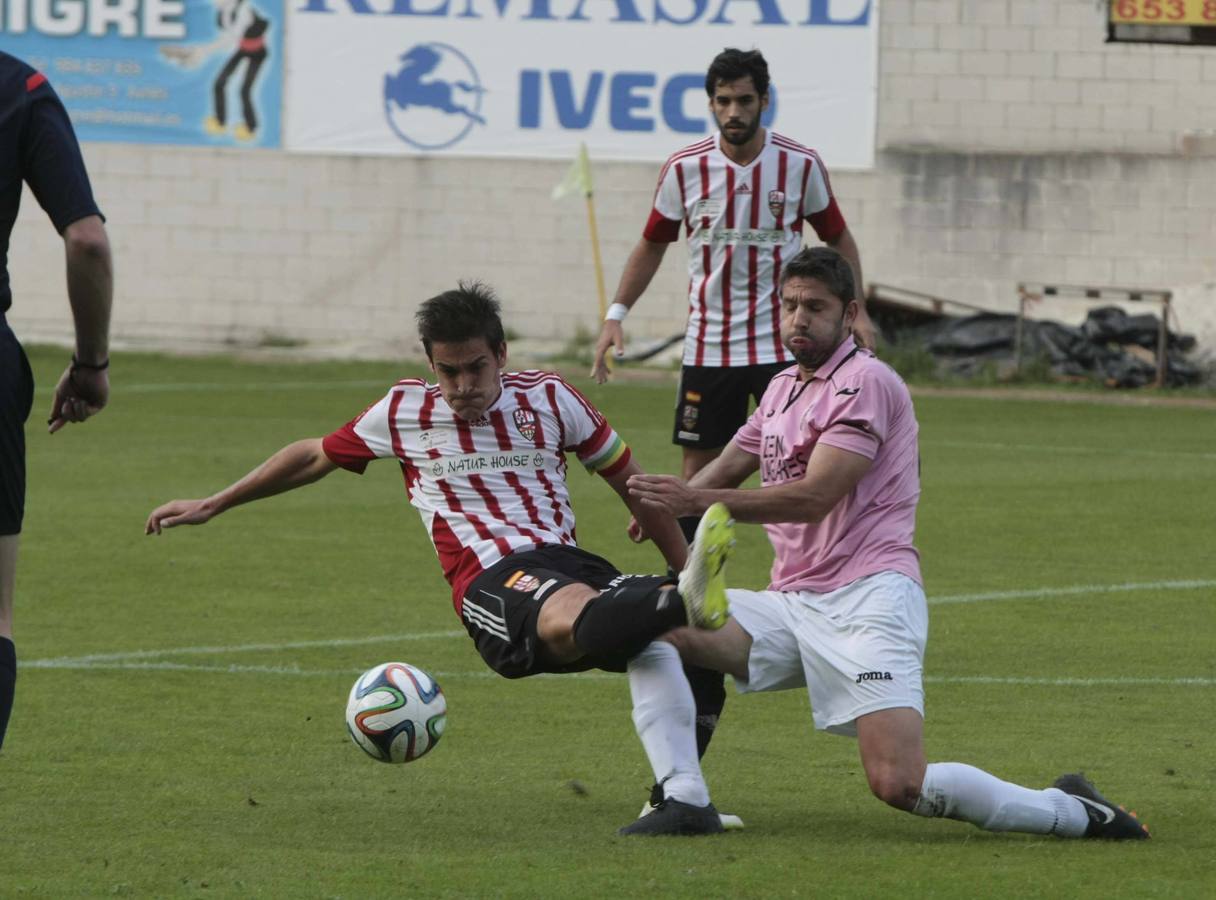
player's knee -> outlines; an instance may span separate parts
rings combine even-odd
[[[869,786],[874,796],[891,806],[906,811],[914,807],[920,792],[921,784],[910,772],[897,765],[878,765],[866,770]]]

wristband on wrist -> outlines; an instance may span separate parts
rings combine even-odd
[[[81,369],[99,371],[107,369],[109,365],[109,360],[108,358],[99,364],[82,363],[73,353],[71,360],[71,367],[73,371]]]
[[[624,304],[620,303],[613,303],[609,307],[605,316],[605,321],[615,321],[619,322],[624,320],[629,313],[630,308]]]

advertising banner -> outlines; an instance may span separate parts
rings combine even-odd
[[[0,0],[0,48],[44,72],[62,99],[81,140],[273,147],[280,145],[281,71],[283,32],[283,0],[122,0],[113,3],[94,0]]]
[[[704,86],[707,65],[726,46],[761,50],[770,66],[772,104],[765,124],[819,151],[830,168],[871,168],[874,162],[878,20],[877,0],[290,0],[285,145],[289,150],[367,154],[418,154],[570,158],[581,141],[596,159],[661,160],[715,128]]]

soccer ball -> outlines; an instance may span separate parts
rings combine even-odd
[[[347,728],[354,742],[371,757],[382,762],[400,763],[413,761],[426,754],[439,740],[443,733],[446,719],[446,701],[442,690],[430,675],[418,668],[402,662],[389,662],[373,667],[360,676],[351,689],[346,710]]]

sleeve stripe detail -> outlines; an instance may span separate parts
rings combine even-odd
[[[607,467],[597,471],[601,477],[608,478],[612,477],[627,466],[631,460],[631,450],[626,446],[622,455],[613,463]]]
[[[48,81],[46,77],[42,72],[37,72],[28,77],[26,81],[26,93],[32,92]]]
[[[687,158],[711,151],[713,148],[716,135],[712,135],[702,140],[683,148],[670,156],[662,168],[657,184],[661,186],[670,166],[679,161]],[[659,188],[656,188],[656,195]]]
[[[610,430],[605,436],[607,439],[598,451],[589,456],[582,458],[582,462],[588,470],[603,473],[620,462],[625,455],[629,453],[629,449],[621,437]]]
[[[575,388],[563,379],[559,378],[559,382],[567,389],[580,404],[590,419],[598,426],[605,421],[603,416],[583,395],[579,390]]]
[[[642,235],[645,239],[654,243],[674,243],[679,237],[680,221],[667,219],[657,210],[652,209],[649,219],[644,227]]]

